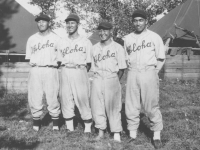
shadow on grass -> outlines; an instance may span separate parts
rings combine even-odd
[[[84,127],[84,122],[81,117],[81,116],[77,107],[75,107],[75,115],[73,119],[74,123],[74,127],[76,128],[80,125],[79,124],[83,127]],[[48,126],[52,121],[50,114],[47,112],[42,119],[42,125],[44,126]],[[59,117],[59,127],[61,127],[65,125],[65,119],[62,114],[62,112]]]
[[[10,137],[9,135],[5,135],[5,136],[0,137],[0,148],[13,149],[35,149],[39,144],[38,138],[34,137],[26,139],[27,138],[21,139],[17,139],[14,137]]]
[[[140,113],[140,124],[138,130],[140,132],[145,134],[148,138],[152,138],[153,136],[153,134],[151,130],[150,129],[150,120],[146,117],[144,113]],[[129,135],[129,132],[127,128],[127,124],[125,110],[125,104],[123,103],[122,107],[121,116],[123,131],[125,131],[126,134]]]
[[[18,94],[14,93],[12,94],[8,94],[4,96],[5,97],[1,99],[0,104],[0,116],[3,117],[10,117],[16,115],[18,115],[22,117],[24,116],[28,113],[27,106],[27,98],[26,94]]]

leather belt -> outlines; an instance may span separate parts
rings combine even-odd
[[[42,67],[53,68],[57,68],[59,67],[50,65],[42,66],[38,66],[36,65],[31,67]]]
[[[65,68],[78,69],[82,69],[86,68],[86,65],[74,65],[62,64],[64,65],[60,65]]]

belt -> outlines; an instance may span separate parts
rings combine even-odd
[[[128,71],[140,71],[138,72],[144,71],[155,70],[155,66],[144,66],[146,67],[138,68],[134,68],[130,67],[129,66]]]
[[[64,65],[60,65],[65,68],[76,69],[85,69],[86,67],[86,65],[75,65],[63,64]]]
[[[36,65],[31,67],[40,67],[43,68],[41,67],[52,68],[57,68],[59,67],[50,65],[42,66],[38,66]]]
[[[98,73],[94,73],[94,76],[92,77],[96,78],[100,78],[104,79],[105,78],[106,79],[118,77],[117,73],[113,73],[108,75],[103,75]]]

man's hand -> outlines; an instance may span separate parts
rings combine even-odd
[[[119,80],[121,80],[122,76],[123,76],[124,72],[125,69],[119,69],[118,74],[117,72]]]
[[[87,63],[86,67],[87,69],[87,71],[88,73],[91,67],[91,63]]]
[[[57,68],[58,70],[61,65],[61,62],[59,61],[57,62],[58,66]]]

